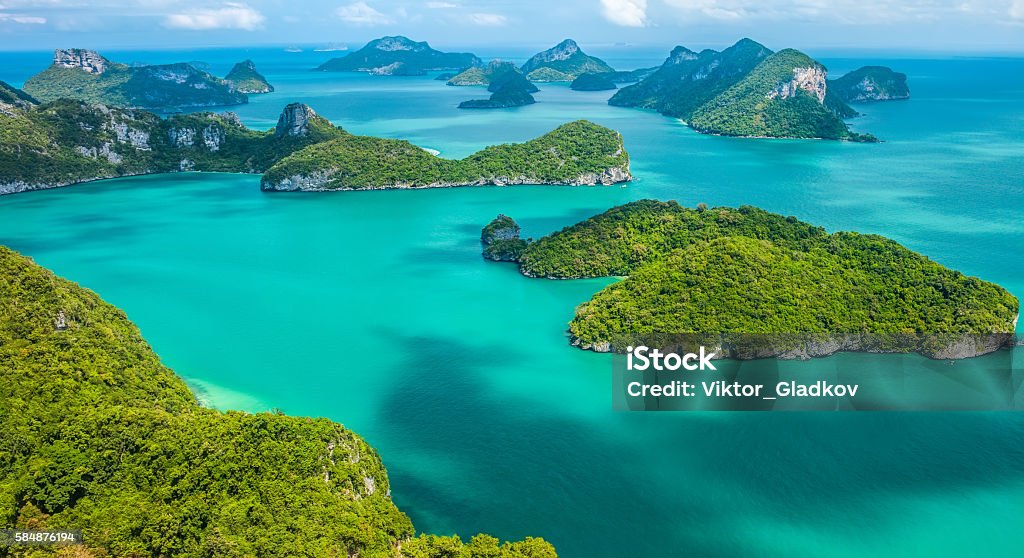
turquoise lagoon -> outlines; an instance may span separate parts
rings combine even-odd
[[[124,308],[162,357],[214,407],[332,417],[360,433],[381,452],[390,472],[394,499],[422,531],[467,536],[482,531],[504,538],[544,536],[566,557],[952,555],[1016,555],[1024,541],[1024,424],[1024,415],[1007,413],[613,413],[610,357],[569,348],[564,329],[575,308],[608,281],[550,281],[525,279],[511,266],[481,260],[478,230],[500,211],[519,219],[527,236],[540,236],[618,204],[647,197],[713,205],[753,204],[828,227],[888,235],[948,266],[1002,284],[1024,299],[1024,59],[907,59],[866,56],[824,59],[835,73],[878,61],[910,74],[912,101],[860,106],[865,115],[852,124],[886,140],[876,146],[810,141],[743,140],[701,136],[655,113],[608,107],[608,92],[573,92],[563,85],[543,85],[534,106],[502,111],[457,111],[457,102],[482,95],[478,88],[453,88],[428,78],[389,78],[308,72],[327,55],[266,50],[112,53],[121,60],[205,60],[221,75],[233,61],[250,56],[279,90],[235,109],[250,126],[270,127],[286,102],[302,101],[351,132],[404,138],[457,158],[491,143],[526,140],[575,118],[587,118],[623,132],[637,180],[625,187],[506,187],[307,194],[261,194],[255,175],[186,174],[115,180],[0,198],[0,240]],[[47,63],[47,53],[0,54],[15,84]],[[821,362],[826,366],[891,366],[894,357],[839,354]],[[657,64],[662,53],[597,52],[622,67]],[[981,359],[955,363],[969,372]]]

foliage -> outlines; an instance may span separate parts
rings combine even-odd
[[[257,71],[254,63],[250,60],[245,60],[234,65],[231,70],[224,79],[233,85],[236,90],[248,94],[257,94],[273,92],[274,90],[273,86],[269,84],[264,76]]]
[[[37,100],[23,91],[12,86],[4,81],[0,80],[0,104],[7,104],[25,108],[29,106],[39,104]]]
[[[521,71],[512,63],[496,59],[491,61],[485,67],[471,67],[466,69],[447,80],[447,84],[455,86],[474,85],[491,85],[512,75],[522,75]],[[536,92],[536,87],[530,84],[532,88],[530,92]],[[489,88],[492,92],[495,90]]]
[[[181,108],[243,104],[247,102],[245,94],[235,90],[229,83],[185,63],[148,66],[132,66],[110,62],[105,71],[99,74],[89,73],[79,68],[68,68],[54,65],[28,79],[23,86],[25,92],[44,102],[62,99],[74,99],[90,103],[129,108],[140,108],[156,110],[172,110]]]
[[[528,245],[519,262],[525,275],[547,277],[593,277],[607,275],[629,275],[626,279],[609,286],[578,308],[569,330],[584,345],[609,343],[620,351],[633,335],[652,333],[801,333],[805,332],[940,333],[1011,333],[1020,303],[1002,287],[946,268],[884,237],[847,232],[829,234],[819,227],[750,207],[689,210],[674,203],[644,200],[615,208]]]
[[[100,300],[96,294],[57,277],[7,248],[0,248],[0,422],[0,523],[5,528],[82,528],[87,547],[81,554],[127,556],[365,556],[447,556],[434,549],[452,548],[460,552],[499,552],[494,556],[555,556],[552,548],[538,538],[501,545],[485,535],[464,546],[457,538],[423,537],[411,541],[413,526],[390,499],[387,475],[377,453],[354,433],[329,420],[286,416],[275,413],[222,413],[200,407],[184,383],[162,364],[124,313]],[[53,550],[11,551],[15,555],[48,556]]]
[[[518,238],[520,234],[520,228],[514,219],[503,214],[500,214],[483,228],[481,234],[481,242],[485,244],[491,243],[497,240],[505,240]]]
[[[230,114],[198,113],[175,115],[162,119],[152,113],[140,110],[111,108],[69,100],[61,100],[24,110],[16,109],[0,115],[0,184],[19,182],[35,186],[52,186],[125,175],[192,170],[235,172],[261,172],[286,155],[305,146],[347,134],[320,117],[314,117],[307,124],[309,131],[305,136],[279,136],[272,131],[260,132],[245,128],[235,116]]]
[[[653,109],[663,114],[688,121],[695,110],[741,80],[773,52],[762,45],[749,39],[743,39],[721,52],[708,49],[697,53],[678,45],[659,69],[638,83],[620,90],[609,100],[609,104]]]
[[[612,73],[588,73],[582,74],[573,81],[570,86],[571,89],[581,91],[594,91],[613,90],[617,88],[612,78]]]
[[[523,541],[499,543],[496,538],[486,535],[475,535],[468,544],[462,542],[458,536],[448,537],[440,537],[432,535],[422,535],[403,544],[402,549],[403,555],[409,558],[556,558],[556,553],[552,545],[540,538],[527,537]]]
[[[844,122],[812,94],[798,87],[788,95],[770,96],[779,86],[794,80],[794,69],[809,68],[824,72],[824,68],[806,55],[792,49],[786,49],[768,57],[739,82],[696,110],[689,123],[698,131],[735,136],[841,139],[867,139],[850,132]]]
[[[422,75],[429,70],[461,70],[481,64],[481,60],[471,53],[447,53],[435,50],[425,42],[415,42],[403,36],[392,36],[373,40],[362,48],[343,57],[330,59],[315,69],[322,71],[368,71],[379,70],[374,73],[386,73],[406,75]]]
[[[347,189],[436,186],[518,182],[525,183],[572,183],[587,174],[598,174],[610,168],[628,169],[629,160],[620,135],[616,132],[586,121],[576,121],[564,125],[540,137],[521,144],[507,144],[492,146],[460,160],[451,160],[434,156],[406,141],[349,135],[327,142],[316,144],[289,155],[271,167],[265,174],[263,180],[264,187],[271,187],[293,177],[324,177],[321,187],[329,189]]]

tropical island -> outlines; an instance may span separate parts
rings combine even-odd
[[[519,260],[523,252],[533,239],[525,240],[520,238],[521,229],[514,219],[500,213],[496,218],[484,227],[481,233],[481,242],[484,247],[483,252],[484,258],[496,261],[505,261],[514,262]]]
[[[266,79],[263,75],[258,72],[252,60],[245,60],[234,65],[230,72],[224,77],[225,81],[230,82],[237,91],[248,94],[261,94],[273,92],[274,88]]]
[[[516,74],[523,75],[520,69],[511,62],[495,59],[482,66],[474,66],[466,69],[450,77],[446,80],[447,85],[456,86],[467,86],[480,85],[489,86],[495,79],[502,79],[511,74]]]
[[[829,92],[826,68],[801,52],[791,49],[774,52],[751,39],[743,39],[723,51],[705,50],[698,53],[678,45],[658,70],[638,83],[620,90],[608,101],[611,105],[654,109],[663,114],[681,119],[699,133],[744,137],[811,138],[856,141],[878,141],[872,136],[851,131],[843,119],[857,114],[839,97]]]
[[[890,68],[882,66],[865,66],[828,82],[828,89],[838,98],[847,103],[854,103],[893,100],[902,100],[909,99],[910,95],[906,74],[895,72]]]
[[[165,111],[244,104],[248,101],[246,95],[230,83],[186,63],[134,66],[110,61],[94,51],[81,49],[55,49],[51,67],[27,79],[23,88],[25,92],[41,102],[69,99],[118,107]]]
[[[577,77],[570,85],[570,89],[577,91],[601,91],[618,89],[613,77],[613,73],[585,73]]]
[[[715,342],[726,343],[728,334],[812,335],[812,342],[802,339],[758,348],[757,357],[776,356],[799,358],[827,355],[838,351],[917,352],[934,359],[966,358],[990,352],[1012,343],[1020,303],[1002,287],[947,268],[884,237],[847,232],[828,233],[820,227],[749,206],[687,209],[674,202],[643,200],[615,208],[515,249],[520,270],[525,276],[567,279],[617,276],[626,278],[609,286],[578,307],[569,327],[573,345],[601,352],[621,352],[630,345],[653,336],[692,333],[714,336]]]
[[[116,177],[186,171],[265,173],[262,186],[265,190],[343,189],[523,183],[552,184],[587,184],[620,182],[630,179],[628,157],[618,133],[587,122],[571,123],[526,144],[493,146],[458,162],[443,159],[405,141],[356,136],[332,124],[302,103],[292,103],[282,111],[276,127],[267,131],[250,130],[233,114],[197,113],[172,115],[165,119],[145,110],[116,108],[70,100],[39,104],[28,94],[6,85],[0,88],[0,195]]]
[[[283,158],[264,173],[260,188],[270,191],[326,191],[337,190],[441,187],[526,184],[607,185],[632,180],[628,156],[619,133],[587,121],[575,121],[561,126],[538,138],[519,144],[505,144],[488,147],[463,159],[454,160],[438,157],[406,141],[350,135],[312,145]]]
[[[476,99],[459,103],[458,108],[468,109],[497,108],[507,108],[528,105],[537,102],[531,94],[539,90],[519,72],[508,71],[488,78],[489,84],[487,89],[493,93],[488,99]]]
[[[0,462],[0,514],[17,529],[82,529],[84,542],[73,554],[61,554],[60,546],[34,549],[32,556],[259,556],[366,556],[418,558],[488,556],[499,558],[555,558],[555,549],[539,537],[504,543],[482,534],[465,543],[455,536],[416,535],[411,521],[392,502],[387,473],[377,452],[357,434],[330,420],[271,413],[220,412],[200,406],[186,384],[164,365],[122,311],[104,302],[94,293],[49,272],[10,249],[0,246],[0,372],[0,420],[4,426],[4,458]]]
[[[373,75],[400,76],[411,76],[424,75],[427,71],[446,70],[462,71],[467,68],[482,65],[482,60],[470,53],[445,53],[431,48],[427,42],[417,42],[403,36],[388,36],[371,41],[361,48],[343,57],[330,59],[316,68],[317,71],[340,72],[366,72]]]
[[[614,72],[614,69],[601,59],[585,54],[575,41],[570,38],[549,49],[534,55],[520,68],[529,80],[537,82],[570,82],[585,73],[599,73]]]

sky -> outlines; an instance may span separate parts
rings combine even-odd
[[[568,36],[582,44],[664,46],[680,44],[693,47],[725,46],[746,35],[774,48],[888,49],[953,53],[1024,53],[1024,0],[352,0],[255,0],[237,1],[155,0],[0,0],[0,50],[43,50],[57,47],[108,48],[180,48],[221,46],[302,45],[335,42],[357,45],[379,36],[399,34],[440,47],[470,47],[482,45],[549,46]]]

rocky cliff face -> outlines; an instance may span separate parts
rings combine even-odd
[[[274,133],[278,137],[290,136],[297,137],[304,137],[308,135],[310,130],[309,127],[310,121],[317,116],[311,107],[303,103],[291,103],[285,107],[280,116]]]
[[[77,68],[91,74],[103,74],[107,69],[110,64],[110,62],[95,51],[83,49],[55,49],[52,65],[65,68]]]
[[[808,67],[793,68],[793,76],[791,80],[779,84],[767,94],[769,99],[785,99],[795,96],[799,91],[803,91],[818,99],[818,103],[823,103],[825,98],[827,73],[823,66],[816,65]]]

